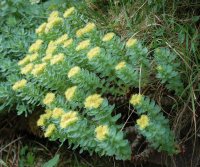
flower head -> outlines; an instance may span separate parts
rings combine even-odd
[[[64,54],[62,53],[60,53],[54,56],[53,57],[50,62],[51,65],[57,64],[57,63],[65,61],[64,60]]]
[[[21,80],[16,82],[12,87],[13,90],[17,90],[21,89],[26,86],[27,82],[27,80],[23,79]]]
[[[37,122],[37,126],[44,126],[47,120],[49,120],[49,118],[50,118],[52,113],[51,113],[50,109],[49,112],[44,114],[40,115],[40,117]]]
[[[92,48],[87,54],[88,59],[90,60],[99,54],[101,50],[100,47],[94,47],[96,48]]]
[[[26,64],[30,62],[30,56],[28,55],[26,55],[23,59],[18,62],[18,65],[21,66]]]
[[[55,11],[51,12],[51,13],[48,18],[48,22],[50,22],[56,18],[59,17],[59,12],[58,11]]]
[[[73,86],[73,87],[68,88],[65,93],[65,96],[68,101],[71,101],[74,95],[77,88],[77,86]]]
[[[76,8],[72,7],[68,9],[64,12],[63,17],[66,18],[70,16],[75,10],[75,9]]]
[[[79,37],[80,37],[87,33],[88,33],[94,30],[95,28],[96,27],[94,23],[88,23],[85,27],[78,30],[77,29],[76,36]]]
[[[54,108],[54,110],[52,112],[52,118],[57,119],[61,117],[65,112],[62,108],[56,108],[58,107]]]
[[[53,133],[54,132],[56,131],[56,126],[53,124],[49,124],[47,128],[45,133],[44,134],[45,137],[50,137]]]
[[[96,134],[96,138],[101,141],[104,140],[109,133],[109,129],[107,125],[102,125],[98,126],[95,130]]]
[[[53,18],[48,22],[46,26],[45,31],[46,34],[51,31],[53,27],[58,25],[62,25],[64,22],[63,18],[58,17],[54,17],[56,18]]]
[[[94,108],[98,108],[102,103],[104,99],[102,98],[101,97],[99,94],[95,94],[88,96],[85,101],[84,103],[85,107],[86,108],[90,109]]]
[[[45,30],[47,23],[45,23],[47,22],[43,23],[35,30],[36,34],[40,35],[44,33],[45,31]]]
[[[29,59],[31,63],[32,62],[35,61],[38,57],[39,56],[38,53],[33,53],[35,54],[29,55]]]
[[[43,100],[43,104],[48,105],[50,105],[55,99],[55,94],[53,93],[47,93],[44,99]]]
[[[44,57],[42,59],[43,62],[46,62],[52,59],[52,55],[50,54],[49,54]]]
[[[88,39],[89,40],[85,40],[81,42],[80,42],[76,48],[76,51],[79,51],[87,48],[90,44],[90,40]]]
[[[126,43],[126,47],[129,47],[127,48],[135,46],[136,43],[137,45],[137,39],[130,38]]]
[[[68,36],[69,35],[65,34],[63,35],[56,40],[55,43],[57,45],[62,44],[66,41],[68,40]]]
[[[50,41],[46,50],[46,55],[52,55],[55,51],[57,48],[57,46],[55,42],[54,41]]]
[[[24,67],[21,69],[21,74],[26,74],[30,72],[32,71],[30,70],[32,70],[34,65],[31,63],[28,64]]]
[[[74,76],[79,73],[81,69],[79,68],[81,67],[76,66],[72,68],[71,68],[69,72],[68,73],[68,78],[70,78]]]
[[[43,42],[44,41],[39,39],[35,41],[36,42],[32,44],[29,49],[29,53],[31,53],[38,52]]]
[[[142,95],[138,94],[135,94],[134,96],[133,94],[130,100],[130,103],[133,105],[137,105],[141,103],[142,99]]]
[[[35,64],[33,69],[31,73],[35,76],[36,76],[42,73],[44,70],[46,66],[46,63],[43,63],[39,64]]]
[[[142,129],[146,128],[149,124],[149,119],[147,115],[141,115],[141,116],[136,122],[140,129]]]
[[[126,62],[124,61],[122,61],[115,66],[115,70],[119,70],[125,67],[126,67]]]
[[[60,127],[63,129],[66,128],[77,121],[78,119],[78,113],[75,111],[70,111],[62,115],[60,123]]]
[[[73,39],[71,38],[69,39],[63,43],[63,47],[65,47],[65,48],[69,46],[73,43]]]
[[[112,40],[115,35],[115,34],[111,32],[112,33],[109,33],[105,34],[103,38],[102,37],[102,41],[106,42]]]

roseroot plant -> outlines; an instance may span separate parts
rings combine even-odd
[[[113,114],[115,110],[115,105],[110,104],[106,97],[111,95],[115,97],[124,96],[133,88],[143,87],[148,83],[148,79],[150,64],[148,57],[147,50],[138,40],[131,38],[126,43],[121,41],[119,37],[111,32],[104,34],[98,31],[94,23],[87,22],[86,26],[83,17],[73,6],[62,14],[57,11],[53,11],[46,22],[39,26],[36,30],[38,38],[30,47],[26,56],[17,63],[20,68],[21,79],[13,83],[12,88],[22,100],[29,102],[36,105],[41,105],[46,108],[45,113],[41,115],[37,123],[45,132],[44,136],[54,140],[58,139],[63,143],[66,139],[74,149],[80,147],[81,151],[86,150],[91,153],[96,152],[102,155],[114,156],[118,159],[126,160],[131,158],[131,147],[122,130],[124,126],[117,124],[120,114]],[[153,102],[141,95],[133,96],[130,101],[134,106],[141,118],[137,120],[137,126],[140,133],[145,136],[154,148],[173,154],[175,149],[175,144],[174,137],[169,128],[168,122],[162,114],[159,107]],[[162,139],[165,138],[169,137],[167,141]]]
[[[156,50],[154,55],[157,66],[157,73],[156,77],[161,80],[161,83],[166,84],[166,87],[170,90],[176,91],[175,92],[176,95],[180,95],[182,94],[184,89],[183,82],[181,81],[181,77],[179,71],[178,73],[178,68],[180,65],[181,64],[177,62],[177,56],[169,51],[169,49],[161,48],[156,49]]]

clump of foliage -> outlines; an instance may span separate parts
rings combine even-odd
[[[59,139],[62,143],[67,139],[69,143],[74,148],[81,147],[81,151],[87,150],[91,153],[96,152],[102,155],[106,155],[110,156],[115,155],[116,159],[130,159],[131,155],[131,147],[127,139],[125,139],[122,130],[123,126],[116,123],[120,119],[120,114],[113,114],[116,106],[109,104],[108,96],[117,97],[125,97],[128,93],[132,93],[133,88],[143,88],[151,82],[150,77],[154,67],[150,65],[152,61],[148,54],[148,50],[141,42],[131,37],[127,42],[123,42],[115,33],[109,32],[105,34],[99,31],[94,23],[90,22],[85,22],[84,16],[80,14],[73,6],[62,14],[57,11],[53,11],[48,18],[47,22],[42,23],[35,31],[38,37],[30,47],[26,56],[18,62],[17,67],[21,74],[11,81],[13,91],[20,100],[30,105],[43,105],[46,109],[45,113],[41,115],[37,123],[45,131],[44,135],[52,140]],[[163,115],[160,108],[154,101],[147,98],[139,93],[131,97],[130,101],[140,118],[136,121],[136,125],[138,132],[145,136],[153,148],[172,154],[176,153],[176,145],[174,135],[170,130],[168,121]],[[165,54],[160,54],[160,58],[165,59]],[[173,79],[168,82],[173,85]],[[167,81],[172,78],[164,77]],[[178,83],[182,82],[179,77]]]

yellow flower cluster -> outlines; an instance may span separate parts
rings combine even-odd
[[[55,99],[55,94],[53,93],[47,93],[44,99],[43,100],[43,104],[48,105],[50,105]]]
[[[79,43],[77,47],[74,49],[77,51],[79,51],[87,48],[90,44],[90,40],[88,39],[89,40],[85,40]]]
[[[78,119],[78,113],[74,111],[70,111],[62,115],[60,123],[60,126],[62,129],[66,128],[77,121]]]
[[[44,134],[45,137],[50,137],[53,133],[54,132],[56,131],[56,126],[53,124],[49,124]]]
[[[142,95],[138,94],[135,94],[134,96],[133,94],[130,100],[130,103],[133,105],[137,105],[141,103],[142,99]]]
[[[112,33],[109,33],[105,34],[103,38],[102,39],[103,42],[106,42],[112,40],[115,35],[115,34],[111,32]]]
[[[57,46],[54,41],[50,41],[46,50],[46,55],[52,55],[57,48]]]
[[[29,59],[31,63],[32,62],[35,61],[38,57],[39,56],[38,53],[34,53],[34,54],[29,55]]]
[[[26,67],[21,68],[21,74],[27,74],[32,71],[34,65],[31,63],[30,63],[25,66]]]
[[[32,44],[29,49],[29,53],[31,53],[38,52],[43,42],[44,41],[39,39],[35,41],[36,42]]]
[[[94,23],[87,23],[85,27],[78,30],[77,29],[76,36],[79,37],[80,37],[87,33],[88,33],[94,30],[96,26],[95,25]]]
[[[64,42],[63,47],[65,47],[65,48],[69,46],[73,43],[73,39],[71,38],[69,39],[68,40]]]
[[[107,125],[102,125],[98,126],[95,130],[96,134],[96,138],[101,141],[104,140],[109,133],[109,129]]]
[[[69,35],[65,34],[63,35],[56,40],[55,43],[57,45],[58,45],[62,44],[68,40],[68,36]]]
[[[65,61],[64,60],[64,54],[62,53],[60,53],[52,57],[51,61],[50,62],[51,65],[57,64],[57,63]]]
[[[35,76],[37,76],[43,72],[46,66],[46,63],[43,63],[39,64],[35,64],[33,69],[31,73],[32,74]]]
[[[52,56],[53,55],[49,54],[44,57],[42,59],[43,62],[47,62],[47,61],[51,60]]]
[[[77,86],[75,86],[68,88],[65,92],[65,96],[68,101],[71,101],[74,96],[75,92],[77,88]]]
[[[71,68],[69,72],[68,73],[68,78],[70,78],[74,76],[79,73],[81,69],[79,68],[81,67],[76,66],[72,68]]]
[[[63,18],[59,17],[59,12],[57,11],[53,11],[50,15],[48,19],[48,23],[46,24],[45,31],[46,34],[51,31],[52,28],[57,25],[63,24],[64,22]]]
[[[18,62],[18,65],[21,66],[26,64],[30,62],[30,58],[28,54],[27,56],[26,56],[21,60]]]
[[[126,47],[129,47],[127,48],[135,46],[137,43],[137,39],[130,38],[126,43]]]
[[[136,122],[140,129],[142,129],[146,128],[149,124],[149,119],[147,115],[141,115],[141,116]]]
[[[18,90],[26,86],[27,82],[27,80],[23,79],[21,80],[16,82],[12,87],[13,90]]]
[[[94,47],[96,48],[92,48],[87,54],[88,59],[90,60],[97,56],[100,52],[101,51],[100,47]]]
[[[101,97],[99,94],[95,94],[91,95],[86,98],[84,103],[85,107],[86,108],[90,109],[94,108],[98,108],[102,103],[104,99],[102,98]]]
[[[126,62],[124,61],[122,61],[115,66],[115,70],[119,70],[125,67],[126,67]]]
[[[64,18],[68,18],[75,10],[75,9],[76,8],[72,7],[68,9],[64,12],[63,16]]]
[[[43,23],[35,30],[36,34],[40,35],[44,33],[45,31],[45,30],[47,23],[45,23],[47,22]]]
[[[54,108],[54,110],[52,112],[52,118],[57,119],[61,117],[65,112],[62,108],[56,108],[58,107]]]
[[[40,117],[37,122],[37,126],[44,126],[47,120],[49,120],[52,114],[50,110],[46,113],[41,115],[40,116]]]

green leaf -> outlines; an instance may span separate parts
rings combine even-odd
[[[42,167],[56,167],[59,161],[60,155],[58,154],[56,154],[52,159],[45,163]]]

